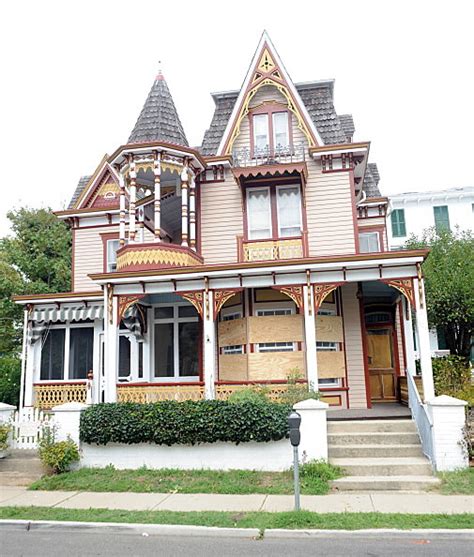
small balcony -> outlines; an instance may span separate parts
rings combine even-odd
[[[295,238],[271,240],[244,240],[240,237],[240,243],[239,250],[241,261],[247,262],[256,261],[269,261],[295,259],[299,259],[304,257],[304,246],[303,237]]]
[[[304,143],[300,143],[292,146],[278,146],[272,150],[269,146],[262,148],[256,148],[252,149],[248,148],[235,149],[232,154],[235,167],[243,168],[267,165],[272,165],[289,164],[299,162],[305,162],[306,150]]]
[[[193,266],[199,265],[203,263],[203,258],[191,249],[191,248],[163,242],[157,243],[129,243],[117,251],[117,272],[130,271],[156,270],[169,268]]]

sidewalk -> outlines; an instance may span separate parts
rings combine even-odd
[[[122,510],[210,511],[249,512],[254,511],[280,512],[293,510],[294,500],[292,496],[284,495],[262,495],[256,494],[246,495],[139,493],[108,493],[67,491],[27,491],[26,488],[0,486],[0,506],[34,506],[76,509],[102,508]],[[301,507],[306,510],[319,513],[360,512],[400,513],[415,514],[447,514],[474,513],[474,496],[456,495],[444,495],[425,493],[387,493],[334,494],[321,496],[301,496]]]

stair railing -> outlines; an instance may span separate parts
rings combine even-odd
[[[409,400],[409,406],[411,410],[413,420],[414,420],[421,440],[423,453],[428,457],[433,468],[435,468],[435,463],[433,445],[433,424],[427,411],[427,407],[422,401],[416,384],[414,378],[411,374],[407,374],[407,380]]]

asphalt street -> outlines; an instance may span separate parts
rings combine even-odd
[[[407,556],[452,557],[472,554],[473,535],[464,533],[454,534],[397,534],[391,533],[359,534],[335,534],[328,533],[318,537],[309,537],[305,539],[281,538],[269,538],[261,540],[246,538],[194,536],[184,535],[178,536],[147,533],[145,528],[141,531],[124,531],[106,527],[59,529],[33,526],[29,530],[23,526],[0,525],[0,556],[5,557],[33,557],[136,556],[194,556],[218,557],[226,556],[293,557],[317,555],[328,557],[394,557]]]

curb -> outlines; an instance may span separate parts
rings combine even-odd
[[[0,526],[14,526],[18,529],[37,530],[43,529],[56,530],[86,530],[98,528],[114,531],[126,531],[142,535],[168,536],[237,538],[258,539],[299,538],[321,538],[329,536],[339,536],[375,537],[384,534],[390,534],[410,537],[424,535],[444,535],[448,536],[464,534],[474,538],[474,529],[411,529],[407,530],[386,528],[374,529],[347,530],[317,529],[267,529],[263,532],[256,528],[227,528],[185,525],[134,524],[99,522],[47,521],[37,520],[33,521],[6,519],[0,521]]]
[[[257,538],[261,538],[261,533],[259,529],[255,528],[227,528],[185,525],[149,524],[135,524],[104,522],[85,522],[33,520],[35,521],[6,519],[0,521],[0,526],[14,526],[20,529],[37,530],[35,529],[64,530],[86,530],[98,528],[116,531],[127,531],[136,533],[140,535],[173,536],[206,537],[214,537]]]

